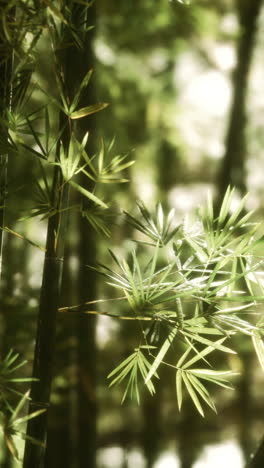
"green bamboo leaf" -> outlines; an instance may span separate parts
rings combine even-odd
[[[211,300],[214,294],[221,293],[221,290],[235,281],[233,277],[230,278],[230,276],[227,280],[221,281],[221,282],[220,286],[215,287],[208,295],[209,296]],[[237,274],[235,278],[236,282],[240,279],[243,278],[248,274],[254,272],[254,270],[260,265],[256,265],[252,268],[249,268],[248,270],[241,273],[242,274]],[[252,301],[253,297],[252,296],[248,296]]]
[[[93,70],[89,70],[84,77],[75,95],[71,105],[70,108],[70,112],[76,111],[75,110],[79,102],[82,91],[86,88],[90,80]]]
[[[124,367],[116,377],[110,382],[109,387],[111,387],[116,384],[118,383],[119,384],[132,372],[136,364],[135,361],[135,355],[134,355],[132,360]]]
[[[243,320],[236,316],[218,315],[217,315],[216,319],[221,322],[226,326],[230,326],[235,329],[240,331],[245,334],[247,334],[251,336],[253,331],[256,330],[256,327],[248,322],[248,321]]]
[[[209,377],[211,377],[217,380],[218,379],[224,379],[227,377],[231,377],[239,374],[235,372],[230,370],[225,371],[221,370],[205,369],[192,369],[194,368],[188,370],[191,372],[202,378]]]
[[[223,333],[221,330],[214,328],[207,327],[191,326],[187,325],[186,327],[186,321],[185,323],[185,329],[195,334],[200,334],[219,335],[223,335]]]
[[[104,109],[108,106],[108,103],[99,103],[97,104],[96,104],[82,108],[78,110],[68,114],[71,119],[77,119],[82,118],[91,114],[96,113]]]
[[[22,377],[20,378],[9,378],[5,380],[8,382],[31,382],[35,380],[35,381],[39,379],[35,379],[30,377],[28,378]]]
[[[104,166],[105,149],[104,144],[104,142],[101,138],[100,152],[99,150],[98,159],[98,167],[99,173],[102,173]]]
[[[151,365],[147,360],[143,354],[144,353],[140,353],[140,357],[138,361],[139,368],[142,376],[144,380],[145,381],[148,371],[148,370],[151,366]],[[150,379],[146,384],[147,387],[151,395],[154,395],[155,393],[155,388],[153,383]],[[158,377],[156,373],[155,375],[157,377]]]
[[[214,313],[214,315],[217,315],[218,313],[222,314],[223,313],[228,313],[239,312],[255,305],[255,302],[251,302],[251,303],[244,305],[229,308],[225,308],[223,309],[219,308],[217,312]]]
[[[125,272],[127,276],[128,282],[129,282],[132,294],[132,301],[130,304],[130,305],[134,304],[134,307],[132,308],[137,309],[141,304],[141,299],[140,294],[138,290],[138,286],[128,265],[126,261],[124,259],[122,263],[123,265],[123,269]]]
[[[183,354],[178,361],[176,365],[176,368],[180,368],[182,364],[190,352],[191,352],[192,348],[190,347],[189,346]]]
[[[6,431],[4,439],[8,449],[12,456],[18,461],[19,461],[19,456],[17,448],[11,435],[7,432]]]
[[[23,363],[18,364],[18,366],[14,368],[10,369],[11,365],[16,361],[19,356],[19,354],[14,352],[13,349],[10,349],[4,360],[0,365],[0,367],[2,367],[8,369],[9,372],[12,372],[12,370],[17,368],[26,363],[28,361],[23,361]]]
[[[112,377],[125,367],[134,359],[135,353],[132,353],[130,356],[123,361],[122,361],[120,365],[115,368],[107,377],[107,378],[111,378]]]
[[[17,436],[24,440],[28,440],[29,441],[33,444],[41,447],[46,448],[46,444],[20,431],[15,431]]]
[[[117,177],[113,177],[109,175],[109,176],[100,177],[100,179],[96,181],[99,183],[106,184],[116,184],[125,183],[129,182],[130,179],[121,178]]]
[[[49,0],[43,0],[55,16],[61,21],[65,24],[67,25],[68,23],[66,19],[58,8]]]
[[[199,246],[197,242],[196,242],[188,236],[186,234],[185,239],[186,241],[191,248],[194,254],[202,264],[206,263],[208,261],[208,257],[205,251]]]
[[[256,301],[263,301],[264,299],[264,295],[260,296],[261,295],[248,296],[250,295],[240,295],[234,296],[236,295],[230,296],[223,295],[222,297],[221,295],[221,300],[229,302],[235,302],[233,303],[240,302],[248,302],[253,300]],[[219,296],[210,296],[210,300],[215,301],[219,300]],[[242,293],[240,294],[244,294],[244,291],[233,291],[237,293],[240,292]]]
[[[41,409],[36,411],[32,413],[31,413],[28,415],[17,419],[13,422],[13,426],[15,426],[28,421],[34,418],[47,411],[46,409]]]
[[[185,335],[203,344],[209,345],[208,346],[208,348],[212,347],[212,348],[216,350],[216,349],[220,351],[234,354],[238,354],[235,351],[230,348],[227,347],[222,345],[221,343],[227,338],[225,337],[221,339],[216,342],[212,342],[212,341],[202,337],[198,335],[189,333],[184,330],[185,331],[180,330],[181,335]]]
[[[264,372],[264,345],[263,340],[260,334],[256,331],[255,330],[252,334],[252,340],[258,359],[260,364]]]
[[[191,372],[196,375],[201,379],[208,381],[224,388],[231,389],[233,389],[232,385],[225,379],[225,377],[229,378],[240,374],[232,371],[215,371],[211,369],[191,369]]]
[[[103,218],[102,220],[101,213],[94,213],[87,210],[82,212],[82,216],[84,216],[98,234],[103,234],[107,237],[110,237],[111,233],[105,222]]]
[[[232,191],[230,186],[228,186],[223,201],[221,205],[220,213],[218,219],[218,223],[221,227],[225,221],[227,216],[229,212],[233,194],[235,189],[233,187]]]
[[[193,375],[191,371],[188,371],[188,376],[189,380],[193,386],[196,391],[212,410],[216,413],[217,413],[216,407],[215,406],[209,394],[209,393],[205,387],[195,375]]]
[[[232,215],[229,219],[226,225],[226,229],[230,228],[234,223],[236,221],[240,214],[243,210],[245,206],[246,202],[248,198],[248,194],[246,194],[242,199],[239,204],[238,206]]]
[[[20,143],[19,145],[21,148],[21,146],[31,153],[35,156],[36,156],[42,159],[46,160],[47,158],[45,154],[44,155],[30,146],[24,143]]]
[[[11,416],[9,420],[9,425],[12,426],[17,418],[18,415],[21,410],[25,404],[26,402],[29,398],[29,391],[27,391],[22,397],[18,403]]]
[[[170,333],[168,337],[164,342],[150,369],[147,376],[145,380],[145,384],[146,383],[150,380],[157,370],[162,361],[164,357],[171,345],[177,333],[178,329],[179,328],[174,328]]]
[[[140,374],[144,381],[150,368],[151,368],[151,364],[148,361],[144,355],[141,350],[141,347],[135,349],[134,353],[130,356],[124,361],[113,371],[109,374],[108,378],[116,376],[112,381],[110,385],[119,384],[128,376],[128,379],[125,390],[123,395],[122,402],[123,403],[129,392],[131,398],[135,397],[138,403],[140,402],[140,398],[138,384],[138,379]],[[152,381],[150,381],[146,384],[148,389],[152,395],[155,393],[155,388]],[[157,374],[154,375],[158,378]]]
[[[161,204],[162,203],[158,203],[157,208],[157,220],[158,226],[160,231],[162,231],[164,227],[164,215],[163,210]]]
[[[202,407],[198,398],[196,394],[190,381],[189,380],[188,375],[186,372],[182,372],[182,374],[183,380],[190,396],[199,413],[204,417],[204,413]]]
[[[6,227],[2,228],[0,226],[0,229],[2,229],[7,232],[23,240],[24,240],[35,247],[43,251],[45,251],[47,250],[43,247],[30,240],[30,239],[16,232],[5,226]]]
[[[241,227],[243,227],[254,213],[254,210],[250,211],[245,215],[236,223],[235,228],[237,230]]]
[[[55,98],[52,98],[52,102],[60,107],[67,116],[69,112],[68,97],[66,94],[65,83],[62,76],[59,71],[55,68],[55,77],[57,85],[58,91],[59,96],[61,100],[61,102]],[[48,96],[47,92],[45,92]]]
[[[159,242],[157,242],[152,260],[150,264],[150,270],[148,282],[147,288],[147,292],[146,294],[148,298],[151,290],[152,281],[154,273],[156,268],[158,257],[159,249],[160,245]]]
[[[216,263],[212,272],[211,273],[207,282],[206,288],[204,290],[203,294],[206,295],[212,285],[217,275],[218,274],[222,272],[222,270],[230,260],[231,259],[227,256],[223,257],[221,257]],[[225,279],[221,282],[221,286],[218,287],[221,289],[225,283]]]
[[[119,162],[115,164],[111,164],[111,169],[113,174],[124,170],[131,166],[135,163],[135,160],[132,160],[125,163],[121,164]],[[126,158],[127,156],[127,155],[122,158],[122,159]],[[116,164],[116,168],[115,166]]]
[[[180,368],[176,373],[176,391],[178,403],[178,407],[180,411],[181,410],[182,404],[182,371]]]
[[[72,186],[83,195],[93,201],[95,204],[100,206],[104,208],[108,208],[108,207],[105,203],[92,193],[86,189],[75,182],[71,180],[70,179],[69,184]]]
[[[209,346],[208,346],[201,351],[197,355],[192,358],[182,366],[182,369],[184,369],[188,368],[193,364],[199,360],[203,358],[217,349],[222,346],[222,344],[226,339],[228,337],[224,337],[215,342],[211,342],[208,340],[206,340],[208,345],[208,343],[210,343]],[[223,348],[228,350],[230,348],[223,347]],[[179,367],[179,364],[177,364],[177,367]],[[221,349],[220,349],[221,351],[223,350]],[[183,362],[182,360],[181,363]]]
[[[139,263],[136,256],[135,250],[132,250],[133,264],[135,268],[135,270],[137,274],[138,281],[137,282],[138,289],[140,290],[140,294],[142,302],[146,301],[145,300],[145,296],[144,285],[141,271]]]

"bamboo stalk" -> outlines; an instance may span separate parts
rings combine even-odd
[[[33,368],[33,377],[39,380],[32,382],[31,393],[30,412],[39,409],[46,409],[46,412],[28,422],[27,432],[27,436],[37,439],[41,443],[45,445],[47,434],[47,420],[49,411],[54,349],[55,349],[56,320],[60,294],[61,282],[63,267],[63,259],[66,229],[67,219],[67,210],[59,211],[49,219],[47,232],[46,251],[44,263],[43,276],[40,299],[36,343]],[[23,468],[42,467],[45,453],[45,446],[32,444],[29,440],[26,440]],[[68,201],[68,186],[65,184],[62,190],[62,175],[60,170],[57,166],[54,171],[53,190],[54,201],[60,193],[59,205],[58,208],[63,208],[67,207]]]

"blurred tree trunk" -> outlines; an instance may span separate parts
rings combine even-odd
[[[192,402],[186,401],[185,407],[183,412],[182,417],[178,427],[178,436],[176,442],[178,446],[178,455],[180,459],[180,468],[191,468],[195,462],[200,449],[204,445],[201,436],[201,427],[199,427],[199,420],[194,413]]]
[[[147,393],[144,397],[142,408],[144,417],[142,437],[142,445],[143,451],[146,461],[146,468],[153,468],[155,462],[159,454],[161,442],[161,429],[162,425],[161,420],[161,403],[160,398],[157,394],[155,397],[151,397]]]
[[[75,449],[76,453],[76,468],[96,468],[96,418],[97,414],[96,405],[96,344],[95,340],[96,324],[96,318],[80,313],[75,316],[76,348],[77,371],[76,376],[76,396],[75,409],[76,413],[73,417],[76,433]],[[77,303],[83,303],[94,300],[96,296],[96,276],[89,266],[95,264],[97,241],[95,232],[84,216],[80,217],[78,224],[78,241],[77,250],[78,266],[76,288]],[[74,63],[75,70],[94,69],[94,57],[92,45],[95,30],[93,29],[85,34],[83,54]],[[82,136],[89,130],[87,150],[90,157],[96,152],[95,145],[96,117],[90,116],[79,121],[77,130]],[[96,22],[95,4],[88,8],[84,7],[82,14],[89,26],[94,26]],[[84,97],[85,102],[95,101],[96,90],[94,77],[92,77]],[[89,191],[93,191],[94,183],[88,181],[87,177],[80,174],[80,184]],[[83,210],[89,211],[90,202],[81,195],[80,200]]]
[[[248,459],[252,445],[252,424],[254,411],[251,390],[253,375],[255,356],[252,352],[248,351],[242,351],[240,355],[242,361],[243,369],[237,389],[237,402],[239,418],[239,437],[240,445],[243,451],[244,457],[246,459]]]
[[[247,118],[246,117],[246,101],[250,67],[254,48],[254,44],[257,28],[257,22],[261,8],[262,0],[237,0],[238,15],[241,29],[237,49],[237,63],[233,78],[233,96],[226,138],[226,147],[222,165],[219,176],[218,187],[218,195],[221,200],[229,184],[237,187],[242,193],[246,191],[245,171],[246,155],[246,142],[245,131]]]
[[[247,465],[247,468],[263,468],[264,464],[264,438],[263,438],[255,453],[252,455],[250,460]]]
[[[96,345],[95,341],[96,319],[80,313],[76,318],[77,332],[77,368],[78,368],[76,389],[77,393],[77,403],[76,426],[78,431],[76,452],[78,463],[78,468],[96,468],[96,360]],[[95,234],[84,218],[80,219],[79,260],[80,258],[78,281],[80,303],[92,300],[96,298],[96,279],[94,273],[85,266],[95,264],[96,247]]]

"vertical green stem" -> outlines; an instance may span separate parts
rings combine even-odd
[[[30,412],[39,409],[47,409],[37,418],[33,418],[28,422],[27,435],[32,438],[36,439],[43,444],[46,444],[47,429],[47,421],[49,410],[52,373],[52,363],[54,354],[57,310],[59,305],[59,301],[63,263],[64,242],[66,233],[67,211],[58,211],[67,208],[68,202],[68,186],[62,184],[63,181],[60,169],[56,167],[54,172],[53,189],[54,202],[57,206],[58,210],[56,214],[49,219],[47,234],[46,251],[44,263],[43,276],[40,300],[36,343],[33,368],[33,377],[38,380],[32,383],[31,393]],[[45,450],[44,446],[36,445],[26,440],[23,468],[39,468],[43,466]]]

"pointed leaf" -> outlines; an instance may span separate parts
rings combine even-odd
[[[202,407],[194,389],[191,383],[188,378],[188,376],[185,371],[182,374],[183,380],[188,391],[188,392],[192,399],[199,413],[204,417],[204,413]]]
[[[178,407],[180,411],[181,410],[182,402],[182,372],[180,368],[176,373],[176,391],[178,403]]]
[[[99,103],[97,104],[96,104],[82,108],[74,112],[68,114],[71,119],[77,119],[82,118],[91,114],[96,113],[102,110],[108,106],[108,103]]]
[[[71,180],[69,182],[71,186],[72,186],[78,191],[91,200],[96,204],[104,208],[108,208],[108,206],[101,200],[91,192],[86,189],[78,184]]]
[[[263,340],[260,334],[256,331],[252,333],[252,339],[255,350],[258,357],[259,362],[264,372],[264,345]]]
[[[174,328],[170,333],[168,337],[163,344],[151,367],[147,376],[145,380],[145,383],[147,383],[155,373],[172,343],[177,333],[178,329],[179,328]]]

